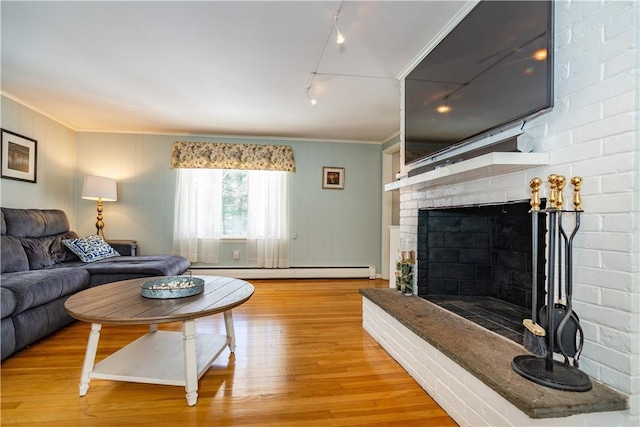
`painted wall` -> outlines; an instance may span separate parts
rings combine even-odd
[[[6,130],[14,132],[37,141],[37,170],[36,183],[31,183],[6,179],[0,179],[0,203],[1,207],[26,208],[40,208],[61,209],[66,211],[73,229],[75,225],[75,210],[76,196],[74,184],[75,180],[76,150],[76,133],[72,130],[49,118],[2,95],[1,100],[1,127]]]
[[[216,142],[284,144],[293,146],[297,170],[291,177],[291,251],[291,266],[355,266],[376,265],[376,271],[380,271],[381,235],[380,227],[381,219],[381,145],[315,141],[217,137],[189,137],[169,135],[152,135],[79,132],[77,146],[78,172],[74,190],[80,195],[84,175],[91,174],[113,177],[118,180],[118,202],[104,203],[105,235],[107,239],[137,239],[142,254],[171,253],[176,171],[169,169],[170,151],[173,140]],[[77,198],[78,234],[94,233],[95,203]],[[322,166],[345,167],[345,190],[322,190],[321,185]],[[222,248],[220,266],[245,267],[243,245],[235,241]],[[233,250],[241,250],[241,258],[238,262],[232,259]]]
[[[137,239],[142,254],[171,253],[176,172],[168,168],[172,141],[183,139],[211,142],[260,143],[286,144],[293,146],[298,171],[291,178],[291,266],[356,266],[375,265],[380,272],[381,233],[380,229],[381,217],[381,145],[316,141],[218,137],[190,137],[162,135],[77,132],[7,97],[2,95],[1,128],[38,140],[37,184],[4,179],[0,183],[0,202],[3,207],[30,208],[55,208],[64,210],[69,217],[71,228],[83,236],[95,233],[96,202],[81,199],[82,181],[87,174],[114,177],[118,182],[118,202],[104,202],[105,235],[107,239]],[[345,190],[322,190],[321,185],[322,166],[345,167]],[[243,243],[232,240],[222,252],[220,266],[240,267],[245,265]],[[241,259],[237,262],[232,259],[233,250],[241,250]]]

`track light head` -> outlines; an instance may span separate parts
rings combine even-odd
[[[313,106],[315,106],[317,104],[317,100],[311,97],[310,93],[309,93],[312,87],[313,86],[308,86],[306,90],[307,97],[309,101],[309,103]]]
[[[448,104],[449,95],[446,95],[444,99],[442,104],[437,107],[436,110],[437,112],[441,114],[445,114],[451,111],[451,107]]]
[[[346,41],[346,39],[342,33],[339,30],[337,26],[338,15],[338,11],[334,11],[333,18],[334,23],[334,27],[336,31],[336,43],[341,45],[342,44]]]

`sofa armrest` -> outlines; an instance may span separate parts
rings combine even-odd
[[[125,256],[138,256],[137,240],[106,240],[107,243],[117,251],[120,255]]]

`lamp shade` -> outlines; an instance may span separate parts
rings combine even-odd
[[[97,176],[85,176],[83,187],[81,198],[89,200],[117,201],[117,183],[115,179]]]

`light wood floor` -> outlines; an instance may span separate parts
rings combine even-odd
[[[79,397],[77,388],[90,324],[77,322],[5,360],[1,366],[1,424],[29,426],[126,426],[130,425],[183,426],[197,425],[224,426],[456,426],[454,422],[430,397],[362,328],[362,306],[358,288],[387,286],[387,280],[316,280],[252,281],[257,289],[252,299],[234,311],[237,348],[234,356],[226,349],[199,382],[199,398],[196,406],[188,407],[183,387],[92,380],[86,397]],[[143,326],[103,326],[97,361],[146,332]],[[196,321],[197,331],[223,333],[222,314]],[[181,330],[180,323],[161,325],[160,329]]]

